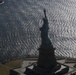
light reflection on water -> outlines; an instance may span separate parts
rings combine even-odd
[[[43,0],[36,0],[38,1],[32,0],[32,1],[30,0],[26,1],[28,0],[19,1],[19,2],[15,0],[7,0],[9,1],[5,2],[5,5],[1,6],[0,9],[0,26],[0,61],[6,59],[17,57],[21,57],[29,55],[38,55],[38,51],[37,50],[39,47],[41,43],[40,34],[39,28],[41,27],[42,23],[41,19],[44,17],[43,12],[43,8],[46,8],[47,12],[47,16],[49,21],[49,36],[54,46],[55,48],[56,46],[56,51],[55,51],[57,56],[62,56],[76,58],[76,26],[76,1],[74,0]]]

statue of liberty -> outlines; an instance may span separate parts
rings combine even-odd
[[[48,20],[46,14],[46,10],[44,8],[44,13],[45,17],[43,19],[43,25],[40,29],[41,33],[41,37],[42,41],[41,44],[41,48],[45,48],[46,46],[46,48],[50,46],[53,48],[53,46],[50,39],[49,40],[48,33],[49,28],[48,24],[49,26]]]
[[[46,11],[44,8],[44,13],[45,17],[43,19],[43,25],[40,29],[41,33],[41,39],[42,39],[40,48],[38,49],[39,51],[39,55],[37,63],[37,65],[34,65],[33,69],[31,70],[27,68],[26,74],[29,75],[31,73],[33,75],[52,75],[52,72],[53,74],[56,70],[60,69],[60,65],[57,65],[57,64],[54,52],[55,49],[52,44],[48,36],[48,28],[49,30],[48,24],[48,20],[46,15]],[[29,72],[30,72],[30,73],[29,74]]]

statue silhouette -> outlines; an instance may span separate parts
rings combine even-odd
[[[34,65],[33,69],[26,68],[25,74],[28,75],[62,75],[68,72],[69,70],[69,68],[67,67],[63,69],[62,70],[57,72],[57,69],[58,71],[61,67],[61,64],[57,63],[54,52],[55,49],[52,44],[48,36],[48,28],[49,30],[48,24],[48,20],[46,15],[46,11],[44,8],[44,13],[45,17],[43,19],[43,26],[40,28],[41,32],[41,37],[42,41],[41,45],[39,49],[39,55],[38,60],[36,65]]]
[[[39,52],[39,56],[38,60],[37,65],[44,68],[51,68],[55,67],[57,63],[56,64],[56,59],[54,53],[55,48],[53,46],[50,39],[49,40],[48,33],[49,28],[48,24],[49,26],[48,20],[46,14],[46,10],[44,8],[44,15],[45,17],[43,19],[43,25],[40,29],[41,33],[41,38],[42,42],[41,40],[41,45],[39,49],[38,48]],[[45,62],[45,63],[44,64],[44,62]]]
[[[40,48],[38,49],[39,51],[39,55],[37,63],[37,65],[34,65],[33,69],[31,70],[27,68],[26,70],[26,74],[29,75],[30,75],[31,72],[31,75],[52,75],[52,73],[56,72],[54,71],[60,68],[57,68],[57,64],[54,52],[55,49],[52,44],[48,36],[48,28],[49,30],[48,23],[49,25],[48,20],[46,15],[46,11],[44,8],[44,13],[45,17],[43,19],[43,25],[40,29],[41,33],[41,37],[42,41]],[[58,66],[59,66],[59,65],[58,64]],[[29,74],[29,72],[30,72],[30,73]]]
[[[52,46],[52,44],[48,36],[48,31],[49,29],[48,24],[49,26],[48,20],[46,14],[46,10],[44,8],[44,13],[45,17],[43,19],[43,25],[40,29],[41,33],[41,37],[42,41],[41,46],[44,47],[46,46],[47,48],[49,45]]]

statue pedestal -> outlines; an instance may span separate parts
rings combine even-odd
[[[39,56],[38,60],[37,65],[34,65],[33,69],[26,68],[26,70],[25,74],[28,75],[51,75],[55,72],[60,69],[60,64],[57,64],[56,59],[54,53],[54,51],[55,49],[51,47],[47,47],[49,48],[39,48]]]
[[[57,64],[56,59],[54,53],[55,48],[48,46],[50,47],[44,48],[39,48],[39,56],[37,64],[38,66],[46,69],[50,69],[54,68]]]
[[[25,72],[24,73],[24,74],[29,75],[62,75],[66,74],[69,70],[69,66],[63,64],[57,63],[57,66],[53,68],[52,69],[52,70],[42,68],[36,65],[32,65],[27,67]],[[33,67],[33,68],[32,69],[32,67]],[[69,74],[69,73],[68,72],[68,74]]]

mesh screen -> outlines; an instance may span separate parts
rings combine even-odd
[[[58,56],[62,56],[72,58],[76,58],[76,25],[76,1],[74,0],[5,0],[7,1],[3,0],[6,2],[2,5],[0,5],[0,61],[2,61],[6,59],[10,59],[12,58],[23,57],[29,55],[38,55],[38,49],[41,43],[40,33],[39,29],[42,25],[42,18],[44,17],[43,10],[45,8],[47,12],[47,15],[49,23],[49,37],[51,40],[54,46],[55,48],[56,46],[55,54]]]

